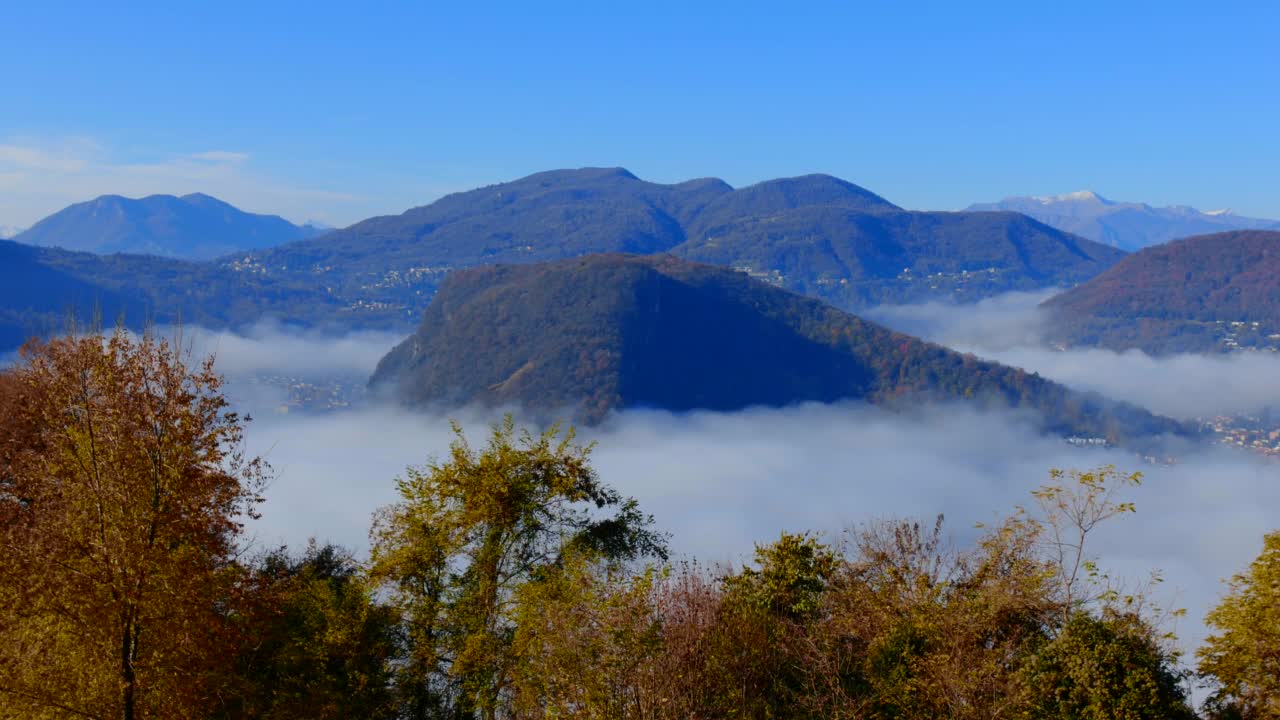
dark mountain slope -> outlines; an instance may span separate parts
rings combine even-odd
[[[748,216],[704,231],[672,252],[695,261],[739,267],[795,291],[819,297],[845,308],[858,308],[876,304],[921,301],[946,296],[970,302],[999,292],[1079,283],[1097,274],[1123,256],[1122,252],[1053,229],[1024,216],[1012,213],[956,213],[888,211],[868,214],[831,206],[797,208],[770,216]]]
[[[835,207],[861,212],[876,212],[902,210],[897,206],[865,189],[835,177],[819,174],[765,181],[720,195],[695,214],[686,214],[681,218],[689,228],[691,236],[705,234],[718,226],[750,216],[768,216],[802,207],[822,206]]]
[[[1277,347],[1280,333],[1280,231],[1237,231],[1187,238],[1140,251],[1128,257],[1094,279],[1044,303],[1052,318],[1052,338],[1062,344],[1099,346],[1117,349],[1139,348],[1153,353],[1223,351],[1246,347]]]
[[[42,262],[44,250],[9,241],[0,241],[0,350],[11,349],[20,345],[30,336],[65,330],[70,322],[91,323],[97,320],[109,325],[120,319],[132,324],[139,324],[145,319],[144,304],[138,297],[95,285]]]
[[[701,408],[729,410],[750,406],[857,398],[887,405],[921,399],[951,400],[1039,410],[1049,430],[1124,438],[1179,430],[1179,425],[1136,409],[1072,392],[1035,375],[979,360],[892,331],[830,307],[729,270],[661,256],[600,255],[537,265],[483,267],[451,274],[424,315],[420,329],[381,361],[370,383],[414,407],[512,403],[549,414],[566,409],[586,421],[600,420],[612,409],[649,406],[678,410]]]
[[[437,267],[466,266],[496,261],[532,262],[606,251],[662,252],[684,241],[683,229],[673,215],[691,213],[715,197],[731,190],[723,183],[698,181],[668,187],[642,181],[622,168],[589,168],[543,172],[510,182],[446,196],[433,203],[398,215],[372,218],[313,240],[294,244],[261,254],[263,264],[309,267],[315,264],[353,266],[356,270],[373,267],[398,267],[408,262]]]
[[[187,196],[154,195],[138,199],[109,195],[73,205],[46,218],[13,238],[21,243],[103,254],[116,253],[148,254],[187,259],[209,259],[239,251],[265,248],[317,234],[315,228],[294,225],[277,216],[247,213],[208,195],[192,194]]]

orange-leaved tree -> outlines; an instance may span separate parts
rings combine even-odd
[[[242,454],[242,419],[230,411],[210,359],[191,366],[179,346],[147,336],[137,339],[121,331],[108,336],[90,334],[27,344],[17,365],[0,377],[0,653],[0,717],[181,718],[204,716],[217,691],[219,669],[233,652],[236,613],[247,597],[244,575],[234,557],[244,518],[252,514],[264,481],[265,465]]]

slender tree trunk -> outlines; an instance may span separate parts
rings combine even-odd
[[[133,665],[135,639],[131,622],[127,622],[122,634],[121,655],[122,700],[123,710],[123,720],[135,720],[135,703],[136,677]]]

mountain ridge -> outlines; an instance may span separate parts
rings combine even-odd
[[[706,178],[666,185],[644,181],[622,168],[585,168],[542,172],[513,181],[453,194],[393,216],[379,216],[321,236],[253,254],[254,263],[268,272],[333,274],[335,293],[371,292],[370,301],[421,311],[443,275],[457,268],[496,262],[540,262],[600,252],[666,253],[740,268],[850,309],[881,303],[946,298],[968,301],[1005,291],[1074,284],[1093,276],[1124,254],[1013,214],[923,213],[904,210],[874,193],[841,179],[819,174],[771,180],[735,189],[720,179]],[[871,265],[847,260],[857,254],[882,254],[885,260]]]
[[[128,253],[198,260],[208,260],[238,252],[260,249],[318,234],[316,228],[295,225],[278,216],[248,213],[222,200],[203,193],[180,195],[156,194],[135,198],[109,194],[69,206],[41,220],[11,239],[25,244],[101,254]]]
[[[322,235],[202,262],[125,254],[99,256],[43,247],[39,262],[84,282],[133,298],[159,321],[167,318],[216,328],[248,326],[264,319],[337,332],[355,329],[410,330],[445,276],[459,269],[485,264],[543,262],[604,252],[665,253],[731,267],[851,311],[879,304],[935,300],[974,301],[1006,291],[1073,285],[1095,276],[1124,254],[1012,213],[937,213],[906,211],[866,189],[824,174],[769,180],[736,190],[720,179],[703,178],[667,185],[643,181],[621,167],[546,171],[512,181],[452,194],[397,215],[375,217]]]

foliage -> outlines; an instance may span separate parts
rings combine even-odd
[[[507,710],[512,717],[677,718],[889,718],[1190,717],[1174,656],[1137,601],[1129,612],[1102,601],[1085,603],[1063,590],[1065,572],[1075,561],[1061,554],[1051,533],[1054,512],[1085,521],[1085,540],[1094,526],[1128,508],[1109,488],[1124,488],[1123,475],[1107,468],[1087,473],[1058,473],[1040,496],[1048,502],[1044,518],[1020,512],[986,531],[974,548],[959,551],[946,544],[941,523],[882,522],[853,533],[838,549],[819,542],[813,536],[785,534],[774,544],[758,547],[754,565],[735,570],[710,571],[687,565],[673,573],[633,575],[629,581],[584,557],[520,591],[518,682]]]
[[[594,720],[618,718],[650,717],[657,711],[649,688],[653,683],[653,661],[661,646],[660,629],[652,598],[661,573],[651,568],[633,575],[598,561],[596,553],[573,552],[535,582],[526,583],[515,592],[511,713],[520,718],[580,718]]]
[[[1091,559],[1090,540],[1099,525],[1136,510],[1121,494],[1141,477],[1105,467],[1085,472],[1054,472],[1034,504],[985,529],[972,547],[953,547],[941,522],[883,521],[850,531],[833,545],[807,533],[784,533],[743,567],[637,566],[642,558],[666,559],[665,540],[634,503],[600,481],[572,432],[518,430],[511,416],[493,427],[485,447],[473,448],[458,427],[448,458],[409,470],[397,485],[401,500],[374,517],[370,563],[362,567],[338,547],[310,545],[300,557],[279,549],[246,564],[235,557],[241,518],[251,515],[265,467],[239,453],[241,421],[227,409],[209,364],[192,371],[166,343],[116,334],[30,346],[17,370],[0,375],[0,628],[0,717],[177,718],[598,719],[827,718],[992,720],[1038,718],[1191,718],[1170,637],[1143,591],[1126,593]],[[1201,658],[1201,670],[1221,685],[1209,709],[1217,718],[1274,718],[1275,580],[1280,534],[1272,534],[1259,558],[1209,619],[1218,629]]]
[[[837,556],[825,545],[810,535],[783,533],[776,542],[763,546],[757,545],[755,555],[756,568],[744,567],[739,573],[725,579],[727,594],[736,600],[761,609],[779,617],[797,620],[806,618],[818,611],[820,599],[838,566]]]
[[[1038,518],[1031,519],[1043,533],[1051,556],[1055,580],[1066,623],[1083,608],[1098,603],[1109,604],[1119,602],[1131,607],[1138,599],[1134,595],[1122,595],[1117,588],[1109,586],[1110,578],[1100,571],[1096,563],[1086,552],[1086,540],[1102,522],[1123,514],[1137,512],[1134,503],[1117,500],[1124,488],[1141,484],[1142,474],[1137,472],[1126,474],[1118,472],[1113,466],[1104,466],[1090,472],[1051,470],[1051,484],[1041,487],[1032,493],[1040,511]]]
[[[192,368],[169,343],[149,337],[134,340],[119,331],[110,337],[76,336],[24,347],[21,362],[2,383],[11,400],[0,423],[0,553],[0,603],[6,610],[0,617],[0,717],[199,717],[238,643],[230,618],[250,606],[243,572],[233,561],[242,521],[259,499],[265,467],[241,454],[242,420],[229,410],[209,361]]]
[[[1150,626],[1136,615],[1106,612],[1100,617],[1076,612],[1055,637],[1038,652],[1024,670],[1028,706],[1025,717],[1070,720],[1172,720],[1195,717],[1188,705],[1180,675],[1173,667],[1173,658],[1164,652]]]
[[[1280,532],[1272,532],[1265,537],[1262,551],[1245,572],[1236,575],[1230,580],[1228,595],[1209,613],[1206,622],[1217,631],[1208,638],[1199,653],[1199,671],[1216,683],[1217,689],[1208,706],[1213,716],[1242,718],[1246,720],[1273,720],[1280,717]]]
[[[614,565],[642,557],[665,555],[664,538],[650,529],[651,519],[640,512],[636,504],[602,483],[588,463],[590,447],[574,445],[572,430],[562,438],[555,426],[538,436],[516,431],[512,417],[493,427],[487,448],[474,451],[457,426],[449,460],[411,469],[398,485],[401,502],[382,510],[375,521],[370,573],[373,581],[386,588],[406,619],[410,656],[397,681],[411,717],[479,715],[494,718],[501,700],[510,692],[512,679],[515,597],[522,587],[545,577],[561,564],[568,553],[589,552]]]
[[[365,584],[358,565],[346,552],[332,545],[318,546],[313,542],[300,557],[292,557],[285,547],[272,551],[255,563],[254,571],[260,585],[259,591],[272,601],[256,616],[245,620],[256,642],[244,648],[236,659],[237,678],[220,694],[212,719],[258,718],[264,720],[311,720],[394,717],[390,667],[400,653],[398,616],[391,608],[377,602]]]

